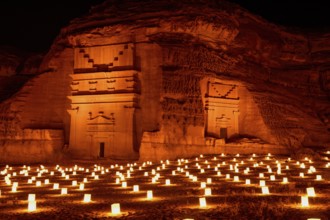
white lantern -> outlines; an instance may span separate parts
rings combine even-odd
[[[119,203],[115,203],[111,205],[111,212],[113,215],[117,215],[121,213],[120,206],[120,204]]]
[[[201,208],[203,208],[207,207],[206,198],[204,197],[200,198],[199,199],[199,203]]]
[[[246,185],[250,185],[251,183],[250,179],[246,179],[245,182]]]
[[[262,194],[269,194],[269,188],[267,186],[263,186],[262,189]]]
[[[147,193],[147,199],[151,200],[153,198],[153,194],[152,190],[148,190]]]
[[[67,188],[62,188],[61,191],[61,195],[63,195],[67,194]]]
[[[304,207],[308,207],[309,205],[308,196],[301,196],[301,206]]]
[[[84,183],[80,183],[79,188],[79,190],[84,190]]]
[[[205,188],[204,193],[205,196],[209,196],[213,193],[211,193],[211,188]]]
[[[59,189],[59,183],[54,183],[53,185],[53,189]]]
[[[232,181],[236,182],[239,182],[239,176],[234,176],[234,180]]]
[[[165,185],[170,185],[171,184],[170,179],[166,179],[165,181]]]
[[[265,180],[260,180],[259,185],[262,187],[266,186],[266,184]]]
[[[320,181],[321,179],[322,181],[322,176],[320,175],[316,175],[316,180]]]
[[[133,190],[134,192],[138,192],[139,190],[139,185],[133,185]]]
[[[288,178],[287,177],[283,177],[283,183],[288,183]]]
[[[91,202],[91,194],[84,194],[84,197],[83,202],[87,203],[90,202]]]

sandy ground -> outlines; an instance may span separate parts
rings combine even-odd
[[[298,161],[282,156],[253,155],[210,155],[201,157],[155,163],[135,163],[119,162],[95,161],[75,161],[71,164],[67,163],[63,164],[32,165],[20,166],[2,165],[0,178],[0,219],[299,219],[318,218],[325,220],[330,217],[330,161],[326,160],[326,153],[317,161],[302,160]],[[309,197],[309,207],[301,207],[301,196],[306,195],[307,187],[314,187],[316,197]],[[36,194],[37,211],[29,212],[27,199],[29,194]],[[265,195],[261,194],[260,180],[265,180],[271,194]],[[111,207],[112,203],[120,203],[121,213],[117,215],[111,214]],[[211,189],[212,195],[205,196],[205,188],[201,187],[202,182]],[[207,207],[200,207],[198,198],[206,198]],[[83,202],[84,194],[91,194],[92,201],[88,203]],[[79,190],[79,184],[83,182],[84,178],[88,179],[83,190]],[[153,190],[153,199],[147,199],[147,190]],[[60,195],[61,188],[68,188],[68,195]],[[14,182],[18,183],[17,192],[11,192]],[[133,192],[133,185],[139,185],[139,192]],[[53,183],[59,183],[60,189],[53,189]],[[282,177],[287,177],[289,182],[284,185]],[[323,180],[316,180],[316,175],[321,175]],[[166,179],[170,179],[171,185],[165,185]],[[245,185],[246,179],[250,179],[251,185]],[[281,174],[277,173],[279,164],[281,164]],[[28,184],[33,175],[37,179]],[[41,181],[42,186],[36,186],[36,181]],[[77,186],[72,186],[73,180],[77,180]],[[122,187],[122,182],[126,182],[128,187]],[[159,176],[154,184],[152,178]],[[270,180],[271,175],[275,175],[275,180]],[[233,176],[238,176],[239,180],[235,181]],[[116,178],[121,179],[120,183],[116,183]],[[211,178],[211,183],[207,183],[207,178]],[[300,173],[304,173],[304,177],[299,177]],[[68,179],[61,175],[70,175]],[[44,183],[47,178],[50,184]],[[99,175],[99,179],[95,179],[95,175]],[[265,177],[259,177],[261,172]],[[55,175],[50,175],[53,170]],[[198,179],[193,181],[194,177]]]

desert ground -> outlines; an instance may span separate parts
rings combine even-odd
[[[2,164],[0,168],[0,188],[1,192],[0,201],[0,219],[175,219],[306,219],[313,218],[325,220],[330,218],[330,151],[319,152],[318,158],[310,158],[306,157],[297,159],[282,155],[238,155],[202,155],[192,158],[180,158],[171,161],[167,160],[155,162],[97,160],[93,161],[78,160],[65,162],[57,164],[26,164],[18,165]],[[120,210],[119,214],[114,214],[111,206],[119,202]],[[309,205],[304,205],[301,201],[303,196],[307,196]],[[83,202],[85,194],[90,194],[91,201]],[[35,198],[28,202],[29,194],[35,194]],[[147,198],[148,191],[152,191],[153,198]],[[67,188],[67,194],[61,194],[62,188]],[[267,191],[262,185],[268,188],[269,193],[263,194],[262,190]],[[139,185],[139,191],[134,190],[134,185]],[[204,197],[206,204],[202,204]],[[314,188],[315,195],[311,194]],[[58,189],[53,188],[58,184]],[[36,209],[32,210],[35,203]],[[30,202],[31,210],[28,209]]]

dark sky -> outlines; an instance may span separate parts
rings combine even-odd
[[[78,17],[88,12],[91,6],[103,2],[103,0],[54,0],[50,1],[24,0],[2,0],[0,4],[0,25],[1,29],[0,36],[0,45],[8,45],[32,52],[47,51],[53,41],[59,32],[61,28],[67,25],[71,19]],[[250,11],[263,17],[271,22],[287,26],[312,29],[324,29],[329,30],[330,24],[330,8],[325,5],[328,1],[316,0],[285,0],[232,0]]]

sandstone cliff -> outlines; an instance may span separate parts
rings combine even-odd
[[[271,24],[234,4],[224,1],[203,0],[191,1],[162,1],[135,1],[131,0],[119,1],[109,0],[93,8],[88,15],[73,20],[68,27],[63,28],[39,69],[43,73],[24,86],[18,95],[26,93],[18,118],[17,127],[32,129],[59,129],[64,131],[63,141],[69,144],[70,130],[70,117],[66,111],[71,109],[68,97],[73,94],[70,87],[72,80],[68,75],[84,71],[109,73],[123,70],[112,68],[115,64],[97,60],[92,50],[103,51],[102,46],[132,44],[134,49],[134,64],[132,68],[137,71],[136,92],[140,95],[133,125],[135,150],[144,154],[160,147],[162,153],[155,152],[143,158],[168,156],[175,151],[174,155],[188,154],[187,145],[199,148],[191,151],[200,152],[201,146],[216,146],[217,130],[231,122],[228,130],[229,138],[254,137],[260,143],[283,148],[289,151],[302,147],[320,147],[330,144],[330,105],[329,101],[330,89],[330,67],[329,63],[330,43],[330,35],[325,33],[321,34],[294,32],[282,27]],[[229,117],[227,112],[222,112],[210,119],[211,111],[218,111],[215,103],[224,103],[233,115]],[[76,68],[77,62],[76,53],[81,53],[86,61],[84,68]],[[12,105],[18,101],[12,98],[1,105]],[[84,48],[92,48],[89,55]],[[214,153],[213,148],[204,152]],[[105,57],[98,51],[98,57]],[[4,121],[5,127],[10,122]],[[4,139],[13,140],[6,136]]]

